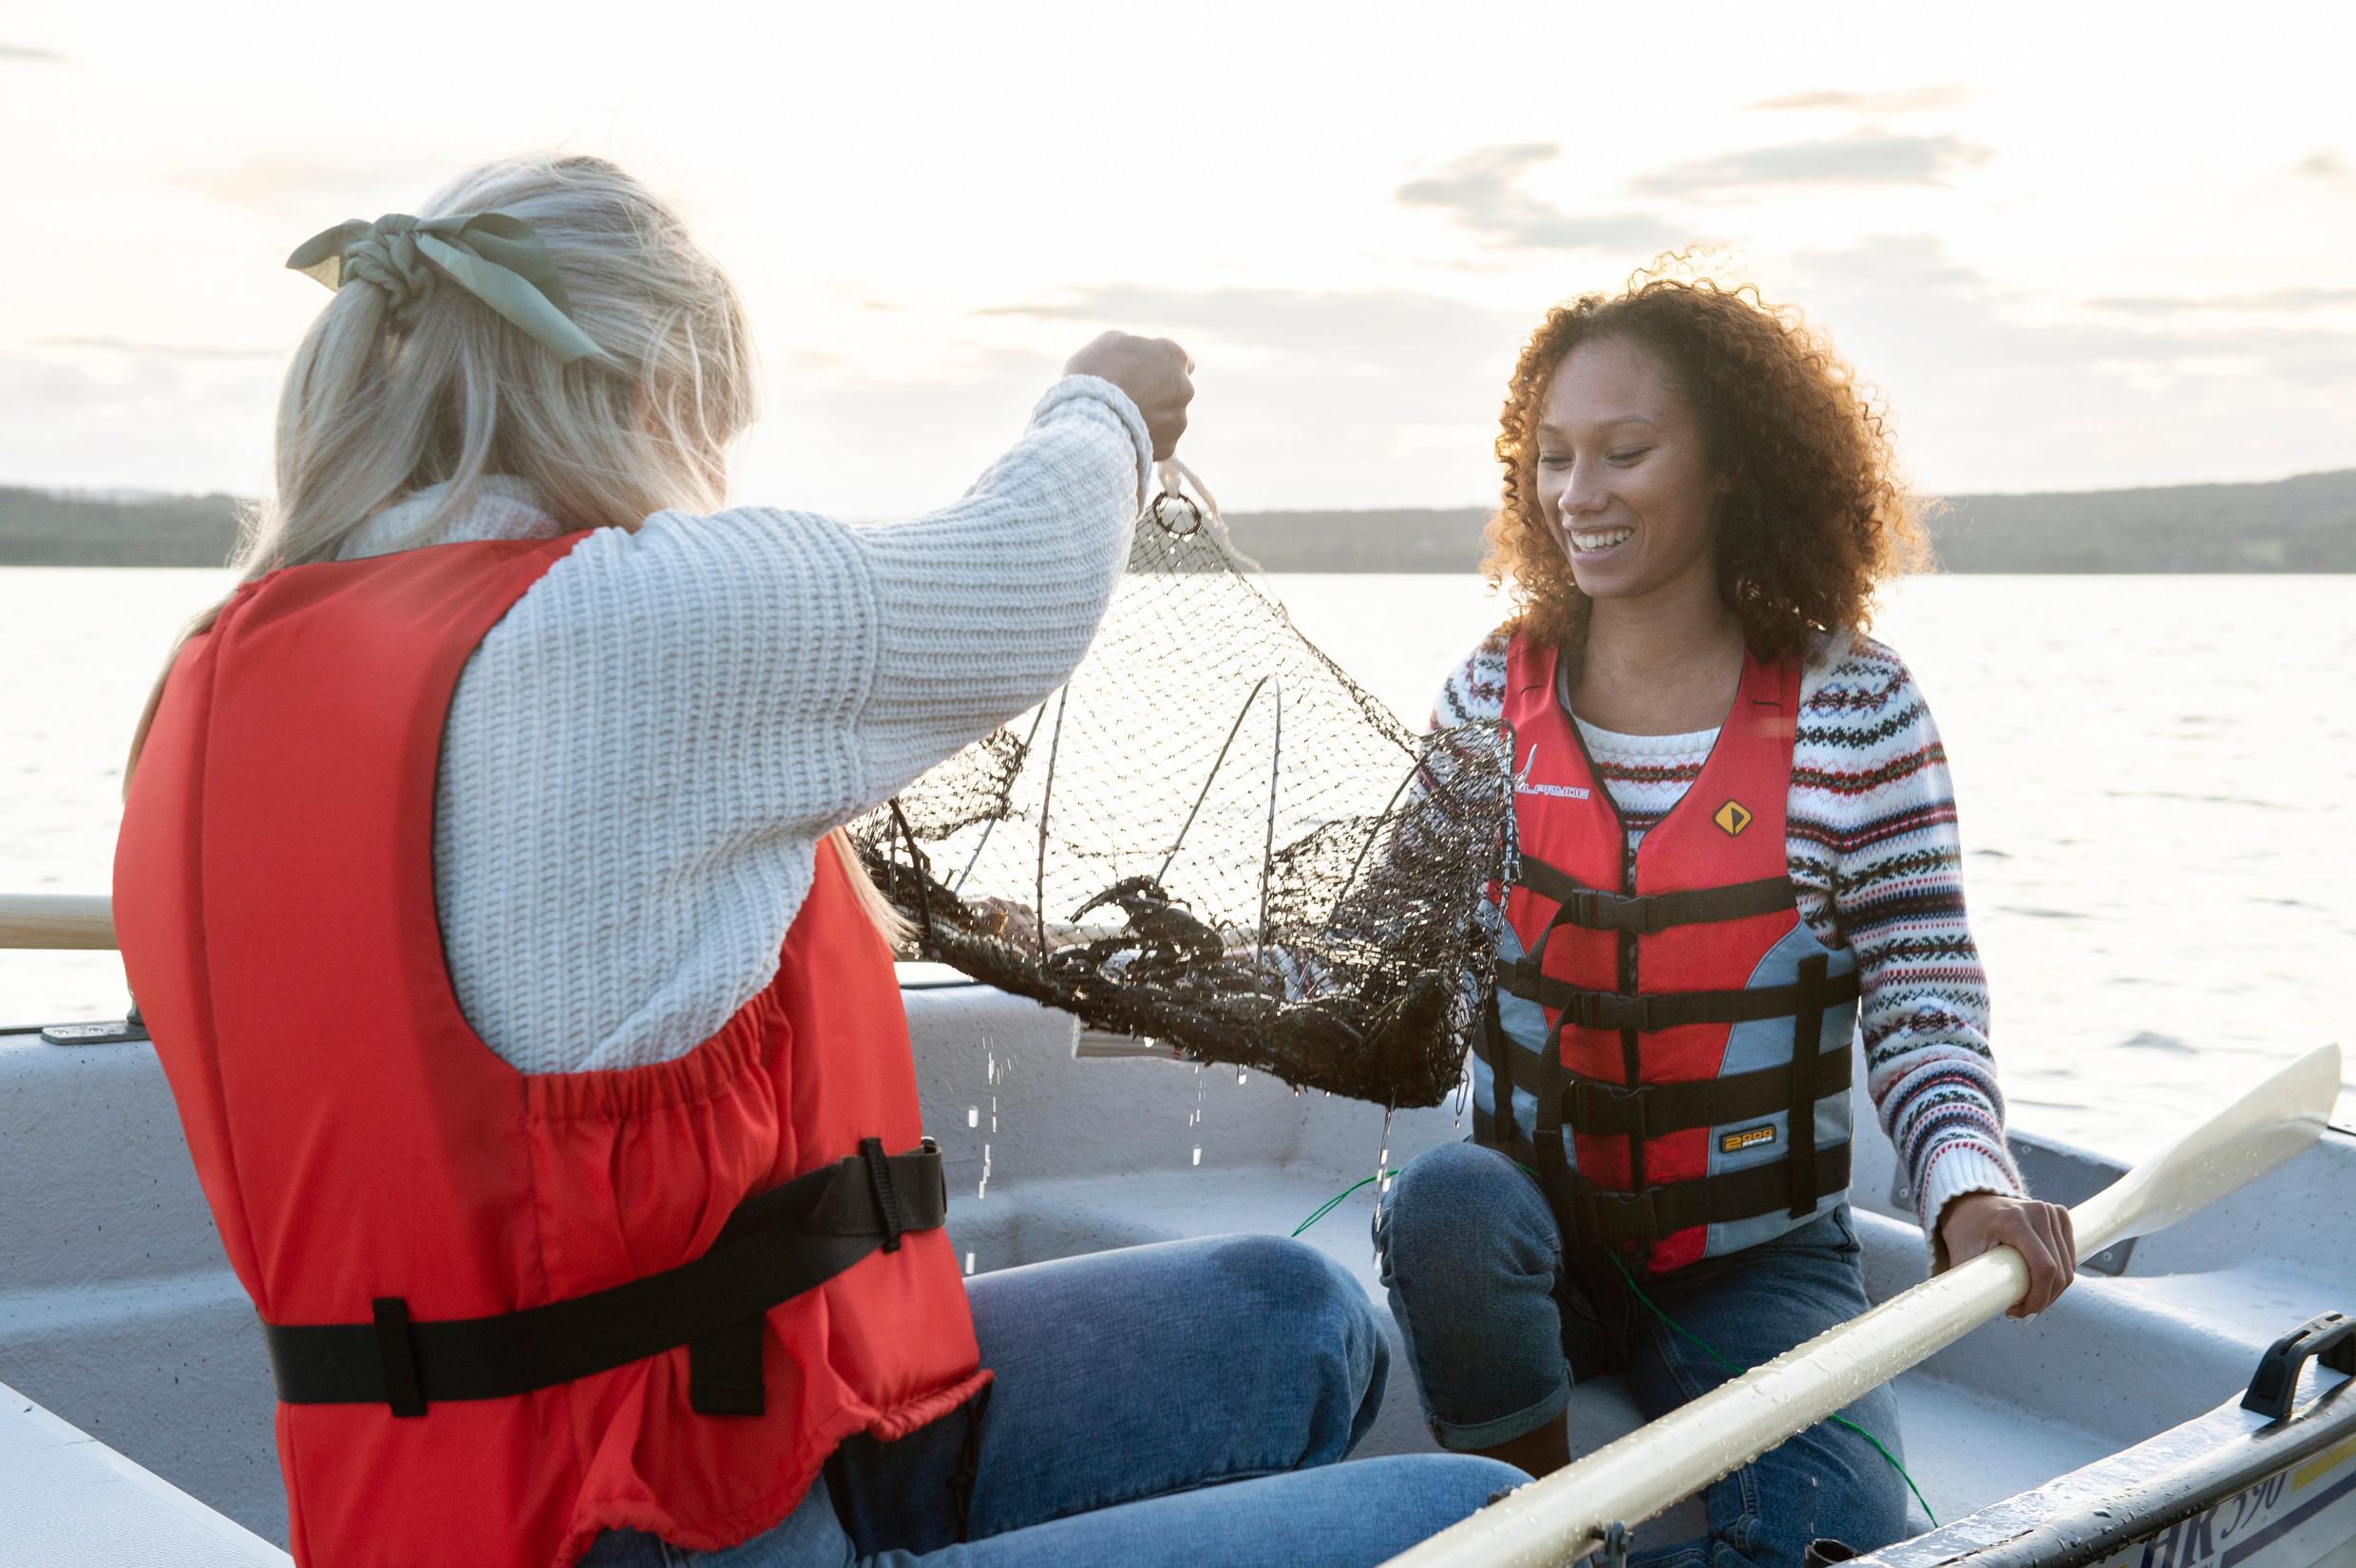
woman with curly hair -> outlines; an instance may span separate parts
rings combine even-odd
[[[1485,572],[1510,588],[1514,613],[1445,683],[1434,726],[1500,725],[1514,749],[1514,868],[1492,910],[1500,965],[1473,1071],[1474,1138],[1413,1161],[1377,1212],[1381,1268],[1437,1441],[1544,1474],[1568,1462],[1564,1414],[1575,1379],[1616,1368],[1649,1420],[1868,1308],[1849,1210],[1851,1038],[1862,1033],[1869,1091],[1914,1191],[1935,1269],[2002,1243],[2024,1254],[2032,1281],[2014,1316],[2048,1307],[2075,1273],[2067,1210],[2028,1199],[2006,1149],[1986,1030],[1989,998],[1965,915],[1952,793],[1931,717],[1899,656],[1863,633],[1875,585],[1919,552],[1882,419],[1824,338],[1747,291],[1654,274],[1551,311],[1520,355],[1496,447],[1507,476]],[[1818,1537],[1873,1550],[1905,1533],[1903,1480],[1865,1433],[1895,1445],[1895,1403],[1885,1388],[1708,1489],[1709,1537],[1641,1553],[1650,1562],[1796,1565]]]

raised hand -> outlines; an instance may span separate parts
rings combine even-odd
[[[1112,330],[1093,340],[1068,360],[1064,373],[1094,375],[1112,383],[1132,398],[1147,425],[1156,462],[1171,456],[1187,424],[1187,407],[1193,395],[1190,374],[1194,363],[1180,345],[1167,338],[1149,339]]]

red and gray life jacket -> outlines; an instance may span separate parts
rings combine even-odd
[[[126,804],[114,878],[118,936],[230,1262],[263,1320],[279,1400],[276,1424],[297,1562],[337,1568],[560,1568],[609,1527],[632,1527],[696,1550],[735,1545],[789,1514],[846,1436],[893,1439],[960,1407],[987,1384],[949,1238],[939,1154],[921,1138],[913,1063],[889,954],[826,843],[770,985],[687,1055],[625,1070],[524,1075],[493,1054],[462,1016],[445,966],[432,868],[433,808],[444,720],[461,668],[490,628],[581,536],[542,542],[468,542],[284,570],[240,589],[210,631],[191,639],[172,670]]]
[[[1473,1069],[1474,1137],[1531,1169],[1570,1241],[1610,1247],[1657,1274],[1748,1247],[1804,1222],[1841,1200],[1850,1173],[1852,1045],[1859,990],[1854,957],[1821,945],[1799,917],[1787,869],[1785,820],[1801,672],[1746,655],[1736,699],[1702,771],[1630,858],[1621,815],[1591,764],[1557,683],[1557,651],[1514,637],[1510,644],[1502,722],[1518,761],[1514,794],[1515,868],[1506,888],[1497,986]]]

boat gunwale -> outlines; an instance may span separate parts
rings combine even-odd
[[[2299,1391],[2308,1396],[2288,1418],[2270,1420],[2243,1408],[2238,1394],[2205,1414],[1939,1527],[1852,1559],[1851,1568],[1928,1568],[1968,1559],[1973,1568],[2078,1568],[2150,1539],[2356,1437],[2356,1381],[2310,1365],[2303,1373]],[[2356,1450],[2341,1463],[2356,1465]]]

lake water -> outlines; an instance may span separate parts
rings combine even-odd
[[[1956,774],[1970,909],[1996,994],[1993,1037],[2014,1123],[2120,1156],[2149,1152],[2191,1118],[2281,1061],[2335,1038],[2351,1045],[2343,966],[2356,957],[2356,577],[1968,577],[1915,578],[1892,591],[1875,630],[1906,656],[1929,698]],[[122,755],[145,690],[178,623],[225,591],[228,575],[217,572],[0,568],[0,893],[103,893],[107,888]],[[1498,614],[1477,581],[1462,577],[1284,575],[1272,580],[1304,632],[1418,727],[1440,679]],[[0,1023],[120,1013],[124,982],[114,955],[0,953]]]

